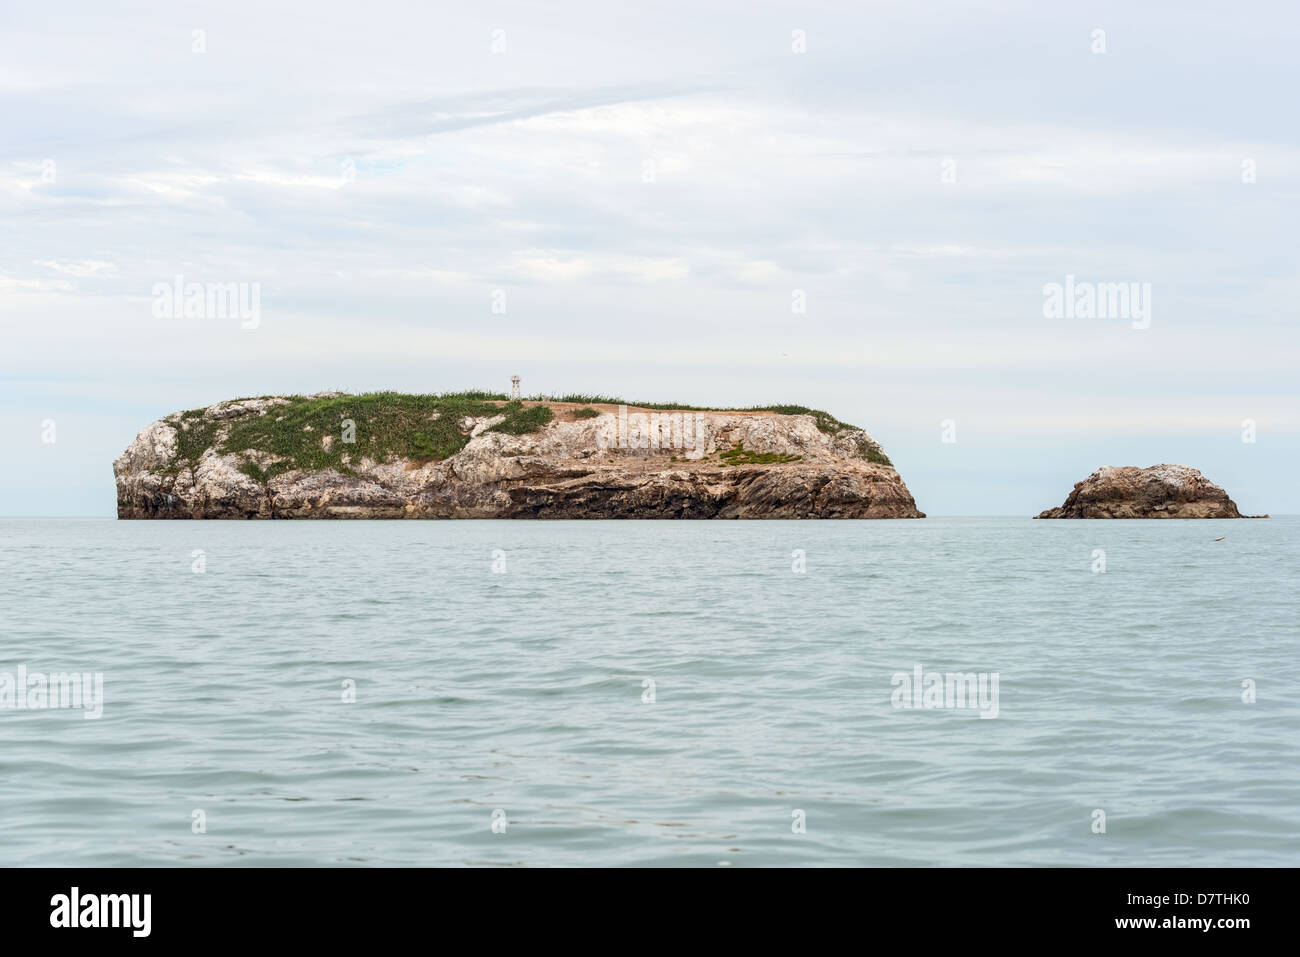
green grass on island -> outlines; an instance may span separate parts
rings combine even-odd
[[[745,449],[742,441],[734,448],[720,453],[719,457],[724,464],[732,466],[746,464],[776,464],[793,462],[801,460],[802,456],[785,453],[762,453]]]
[[[363,457],[379,462],[400,458],[424,463],[446,459],[463,449],[470,436],[460,428],[463,419],[504,415],[504,419],[488,430],[517,435],[538,431],[555,417],[548,405],[526,405],[502,393],[468,391],[459,393],[413,394],[391,392],[314,397],[290,396],[285,403],[269,407],[264,414],[230,418],[228,433],[221,437],[224,422],[204,418],[205,409],[186,410],[170,418],[177,427],[177,452],[173,471],[194,466],[210,447],[220,454],[246,453],[257,461],[244,462],[240,469],[260,482],[289,471],[333,469],[348,474]],[[556,396],[538,395],[525,401],[537,403],[578,403],[575,418],[591,418],[601,414],[593,404],[618,405],[664,411],[722,411],[677,403],[636,403],[609,396],[571,394]],[[812,416],[820,430],[834,436],[856,429],[823,411],[796,405],[776,405],[737,410]],[[799,457],[746,450],[741,446],[721,454],[727,464],[764,464],[793,461]],[[877,446],[859,437],[859,450],[871,463],[892,464]],[[354,424],[355,442],[344,442],[347,419]]]
[[[548,406],[526,406],[505,396],[471,392],[439,395],[380,393],[318,397],[289,396],[287,402],[269,407],[264,414],[232,418],[227,436],[218,442],[221,423],[204,418],[202,409],[180,413],[177,446],[177,467],[194,464],[209,447],[221,454],[252,453],[263,462],[245,462],[240,469],[261,482],[290,470],[334,469],[347,474],[364,457],[380,463],[398,457],[424,462],[446,459],[466,446],[470,436],[460,428],[465,417],[505,416],[488,430],[517,434],[537,431],[554,417]],[[343,441],[348,420],[352,423],[353,442]]]

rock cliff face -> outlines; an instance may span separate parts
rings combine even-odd
[[[455,451],[441,456],[420,433],[412,445],[429,454],[387,454],[367,432],[380,433],[381,402],[374,417],[337,418],[366,397],[326,395],[237,400],[166,417],[146,427],[114,463],[120,518],[232,519],[373,518],[924,518],[878,443],[864,432],[822,414],[778,414],[771,412],[677,412],[560,402],[513,403],[533,424],[519,434],[492,430],[509,417],[510,404],[489,402],[486,414],[459,418],[449,447],[443,420],[439,441]],[[247,448],[249,429],[291,427],[296,446],[288,453],[283,438]],[[308,399],[331,411],[330,427],[297,424],[294,411]],[[333,464],[300,467],[313,457]],[[432,423],[443,413],[420,413]]]
[[[1096,470],[1083,481],[1076,484],[1062,506],[1045,510],[1036,517],[1041,519],[1064,518],[1244,518],[1225,491],[1204,477],[1199,470],[1182,465],[1161,464],[1146,468],[1105,466]]]

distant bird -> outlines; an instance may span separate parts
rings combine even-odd
[[[1223,537],[1215,538],[1214,541],[1220,541],[1224,540],[1227,536],[1221,536]]]

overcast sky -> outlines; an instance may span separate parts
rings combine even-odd
[[[881,440],[927,513],[1028,515],[1061,502],[1073,484],[1101,464],[1189,463],[1224,486],[1245,512],[1300,512],[1296,216],[1300,163],[1295,117],[1300,9],[1295,3],[834,2],[480,3],[54,3],[0,4],[0,422],[5,434],[0,515],[113,515],[112,461],[146,423],[168,413],[242,395],[317,391],[503,389],[519,373],[527,393],[585,391],[731,407],[785,401],[827,409]],[[260,321],[156,319],[152,289],[180,274],[186,282],[259,284]],[[1072,275],[1077,283],[1149,283],[1149,328],[1124,319],[1046,318],[1043,287]],[[1243,420],[1255,422],[1256,442],[1242,442]]]

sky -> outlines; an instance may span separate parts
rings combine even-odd
[[[1300,513],[1296,214],[1300,175],[1294,105],[1300,6],[1286,2],[834,2],[484,3],[0,2],[0,429],[0,516],[113,516],[113,462],[141,428],[166,414],[240,396],[324,391],[505,389],[517,373],[527,394],[581,392],[724,407],[795,402],[866,428],[888,451],[921,508],[931,515],[1031,515],[1056,504],[1098,465],[1190,464],[1226,488],[1244,513]],[[159,317],[157,288],[177,278],[258,290],[257,319]],[[1046,286],[1134,283],[1142,316],[1048,315]]]

